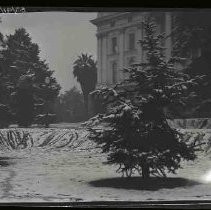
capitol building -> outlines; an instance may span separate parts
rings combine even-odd
[[[158,12],[152,11],[154,12],[99,12],[96,19],[90,21],[92,24],[96,25],[97,29],[97,53],[98,73],[97,86],[106,85],[110,86],[119,82],[125,78],[125,74],[122,69],[129,66],[134,63],[140,62],[144,60],[145,55],[138,41],[144,37],[143,22],[145,17],[149,16],[149,15],[153,17],[156,23],[158,33],[163,33],[164,31],[167,37],[171,32],[172,28],[172,14],[169,12]],[[170,37],[165,39],[166,55],[167,60],[171,56],[172,42]]]

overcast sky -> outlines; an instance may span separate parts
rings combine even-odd
[[[56,77],[58,82],[62,88],[62,92],[69,89],[74,86],[80,87],[74,79],[72,73],[72,65],[74,61],[80,53],[85,52],[92,54],[96,59],[96,54],[97,42],[95,34],[96,34],[96,27],[90,23],[90,20],[96,18],[96,13],[89,13],[67,12],[37,12],[35,13],[2,14],[0,15],[2,22],[0,25],[0,32],[4,34],[13,34],[16,28],[24,27],[31,36],[33,42],[37,43],[39,46],[41,51],[40,55],[42,59],[46,59],[47,62],[52,70],[56,70],[54,76]]]

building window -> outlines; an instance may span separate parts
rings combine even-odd
[[[135,49],[135,34],[134,33],[130,33],[129,36],[129,50],[131,50]]]
[[[112,64],[112,79],[114,85],[117,81],[117,63],[114,61]]]
[[[112,53],[117,53],[117,37],[113,37],[112,40]]]

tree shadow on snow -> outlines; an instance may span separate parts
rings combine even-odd
[[[195,181],[182,178],[172,178],[174,177],[168,178],[164,178],[152,177],[148,180],[144,180],[140,177],[134,177],[126,178],[122,177],[119,177],[115,178],[110,178],[97,180],[89,182],[90,185],[96,187],[102,187],[119,188],[123,189],[140,190],[149,190],[153,191],[158,190],[164,188],[172,189],[178,187],[188,187],[199,184],[201,184]]]

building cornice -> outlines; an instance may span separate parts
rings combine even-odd
[[[102,30],[97,32],[96,35],[98,38],[105,36],[110,32],[118,30],[119,31],[122,33],[128,28],[135,27],[141,28],[142,26],[142,22],[138,21],[136,22],[135,22],[124,25],[117,26],[109,29]]]
[[[103,22],[109,21],[114,18],[116,19],[118,18],[122,18],[122,17],[130,15],[131,13],[135,13],[133,12],[120,12],[120,13],[109,15],[103,16],[89,21],[91,22],[91,23],[97,26]]]

